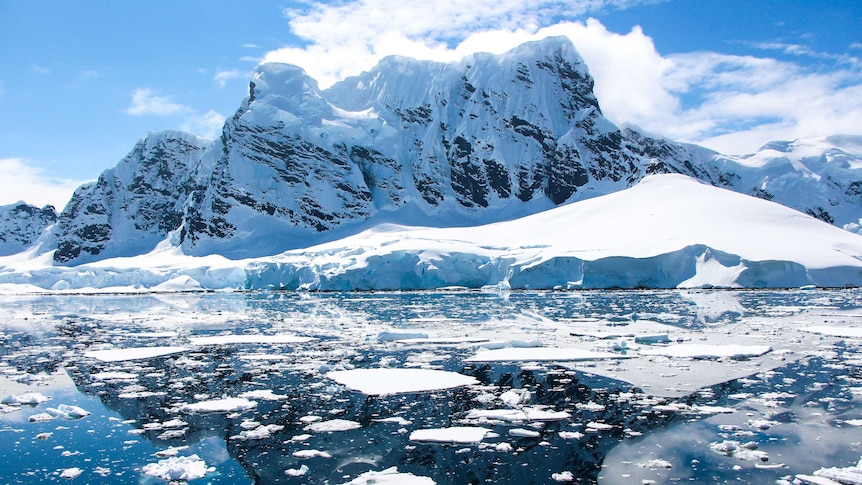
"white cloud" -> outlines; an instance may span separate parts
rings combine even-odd
[[[696,142],[727,153],[749,153],[767,141],[845,132],[858,133],[862,124],[862,74],[859,61],[850,55],[820,53],[795,44],[760,44],[759,48],[793,55],[800,63],[765,57],[737,56],[713,52],[661,55],[647,33],[638,28],[624,34],[609,32],[598,20],[570,21],[608,8],[623,8],[649,0],[594,0],[572,1],[540,0],[477,0],[468,4],[457,0],[431,0],[424,2],[400,2],[393,0],[350,0],[332,4],[316,2],[304,3],[305,7],[285,10],[292,33],[308,43],[303,47],[287,47],[265,53],[264,62],[287,62],[301,66],[324,87],[374,66],[385,55],[400,55],[447,62],[477,51],[500,53],[526,41],[557,35],[569,36],[585,60],[596,81],[596,93],[605,115],[618,124],[629,123],[679,141]],[[817,59],[818,65],[809,68],[809,59]]]
[[[217,71],[212,80],[222,89],[229,81],[237,79],[246,79],[250,78],[250,73],[235,69],[231,70]]]
[[[170,98],[158,95],[152,90],[148,88],[136,88],[132,93],[132,101],[130,106],[126,109],[126,113],[134,116],[145,115],[149,115],[164,116],[176,114],[188,110],[188,108],[180,104],[174,103]]]
[[[31,66],[32,71],[37,74],[43,75],[51,73],[49,69],[43,66],[33,63]]]
[[[75,189],[84,182],[53,177],[43,169],[35,166],[24,160],[17,158],[0,159],[0,173],[5,174],[0,179],[0,205],[7,205],[22,201],[42,207],[46,204],[52,204],[59,212],[65,206]]]
[[[214,139],[220,135],[225,121],[225,116],[213,110],[200,114],[195,114],[187,118],[180,128],[181,130],[193,133],[204,138]]]

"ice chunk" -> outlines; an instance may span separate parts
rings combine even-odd
[[[203,401],[196,403],[183,405],[179,410],[187,413],[221,413],[243,411],[255,408],[258,402],[242,398],[226,398],[213,400]]]
[[[326,374],[327,377],[351,389],[370,395],[384,395],[406,393],[412,393],[441,390],[477,384],[477,380],[472,377],[453,372],[423,369],[401,369],[380,368],[376,369],[358,369],[343,371],[333,371]]]
[[[333,456],[331,454],[325,451],[318,450],[314,449],[308,449],[306,450],[300,450],[293,453],[292,454],[293,457],[301,459],[308,459],[317,457],[326,458],[330,458]]]
[[[396,466],[379,472],[371,471],[363,473],[351,481],[342,485],[386,485],[390,484],[395,485],[433,485],[436,483],[431,478],[414,475],[410,473],[399,473]]]
[[[64,469],[60,474],[60,478],[71,479],[76,478],[82,474],[83,470],[74,466],[73,468]]]
[[[800,331],[822,335],[847,338],[862,338],[862,328],[856,327],[821,326],[809,326],[801,328]]]
[[[526,421],[555,421],[568,419],[572,416],[566,412],[558,412],[545,410],[534,407],[526,407],[518,409],[496,409],[490,410],[484,409],[474,409],[469,411],[466,417],[468,419],[486,419],[511,422]]]
[[[607,352],[598,352],[573,348],[548,348],[544,347],[528,348],[517,347],[519,348],[505,348],[479,351],[473,356],[467,359],[466,362],[518,362],[525,361],[529,362],[538,361],[574,361],[593,360],[614,359],[625,358],[625,355]]]
[[[45,409],[45,412],[56,418],[71,420],[80,419],[89,415],[91,413],[79,407],[71,405],[61,404],[56,408],[49,408]]]
[[[748,345],[726,344],[722,345],[708,344],[678,344],[665,347],[644,349],[639,350],[641,355],[659,355],[680,358],[686,358],[705,359],[727,357],[736,359],[748,357],[755,357],[768,353],[773,349],[769,346],[761,345]]]
[[[433,428],[418,430],[412,432],[409,437],[410,441],[423,442],[449,443],[466,444],[476,444],[482,441],[491,430],[483,427],[462,426],[460,427]]]
[[[282,344],[305,343],[316,339],[309,337],[302,337],[288,334],[266,335],[242,334],[238,335],[223,335],[190,337],[190,343],[197,346],[216,345],[245,344]]]
[[[308,425],[303,429],[314,432],[335,432],[346,431],[361,428],[361,424],[355,421],[340,419],[335,419],[331,420],[314,422]]]
[[[173,347],[168,346],[164,347],[138,347],[91,351],[85,352],[84,357],[93,358],[105,362],[114,362],[147,359],[175,354],[188,351],[190,349],[183,347]]]
[[[197,454],[185,457],[172,457],[153,463],[145,465],[142,469],[144,474],[162,479],[168,481],[187,481],[205,477],[208,471],[206,464]]]
[[[49,400],[50,398],[38,392],[31,392],[18,395],[8,395],[2,400],[2,404],[11,405],[37,405]]]

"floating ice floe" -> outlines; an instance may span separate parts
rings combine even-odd
[[[55,408],[46,408],[45,412],[55,418],[69,420],[74,420],[84,418],[91,413],[80,407],[72,405],[61,404]]]
[[[7,395],[0,403],[7,405],[37,405],[50,400],[50,398],[38,392],[31,392],[18,395]]]
[[[188,413],[221,413],[243,411],[255,408],[258,402],[243,398],[226,398],[222,399],[210,400],[181,406],[180,411]]]
[[[76,478],[82,474],[83,470],[77,467],[73,467],[71,468],[65,469],[60,473],[60,477],[66,479],[72,479]]]
[[[537,347],[533,348],[513,347],[479,351],[473,356],[467,359],[466,362],[521,362],[574,361],[597,360],[626,358],[629,356],[608,352],[598,352],[573,348],[555,348]]]
[[[309,459],[318,457],[325,458],[332,458],[331,454],[325,451],[313,449],[308,449],[306,450],[300,450],[293,453],[292,452],[292,456],[299,459]]]
[[[397,339],[398,343],[413,345],[446,345],[469,344],[476,344],[489,342],[489,339],[477,337],[419,337],[415,338]]]
[[[856,465],[844,468],[833,467],[827,468],[822,468],[814,472],[812,476],[799,474],[795,477],[802,482],[817,485],[862,485],[862,458]]]
[[[477,444],[481,442],[491,430],[483,427],[463,426],[458,427],[436,428],[423,429],[414,431],[410,434],[409,439],[416,442],[451,443],[460,444]]]
[[[274,391],[269,389],[263,389],[259,390],[255,390],[244,392],[237,396],[241,398],[262,400],[269,401],[276,401],[285,400],[289,399],[289,396],[274,393]]]
[[[331,420],[314,422],[308,425],[303,429],[314,432],[338,432],[351,430],[361,428],[361,424],[355,421],[340,419],[335,419]]]
[[[475,378],[454,372],[424,369],[401,369],[378,368],[374,369],[357,369],[342,371],[333,371],[326,374],[327,377],[349,388],[367,395],[384,395],[436,391],[477,384],[479,383]]]
[[[535,407],[525,407],[518,409],[473,409],[468,412],[466,419],[480,419],[512,422],[529,421],[555,421],[568,419],[572,416],[568,412],[543,410]]]
[[[563,471],[559,473],[552,473],[551,479],[557,482],[574,482],[574,474],[570,471]]]
[[[247,344],[284,344],[305,343],[316,339],[309,337],[302,337],[293,335],[281,334],[273,335],[236,334],[232,335],[223,335],[190,337],[190,343],[197,346],[216,345]]]
[[[104,350],[90,351],[84,353],[84,357],[93,358],[105,362],[114,362],[147,359],[171,355],[188,351],[190,349],[183,347],[178,347],[167,346],[163,347],[143,347],[121,348]]]
[[[48,413],[40,413],[29,416],[28,421],[34,423],[47,422],[53,420],[54,416]]]
[[[768,461],[768,453],[756,449],[759,447],[756,442],[739,443],[738,441],[729,440],[725,440],[721,442],[714,442],[709,444],[709,448],[716,453],[742,460],[753,461]]]
[[[862,328],[858,327],[819,326],[808,326],[800,328],[801,331],[811,333],[828,336],[847,338],[862,338]]]
[[[759,356],[768,353],[773,349],[769,346],[761,345],[748,345],[726,344],[722,345],[708,344],[678,344],[665,347],[642,349],[638,351],[642,355],[656,355],[679,358],[689,358],[700,359],[721,358],[723,357],[736,359]]]
[[[124,372],[101,372],[99,373],[91,374],[90,377],[95,380],[115,381],[116,380],[136,380],[139,376],[136,374]]]
[[[183,457],[172,457],[153,463],[145,465],[142,469],[144,474],[168,481],[187,481],[204,477],[211,470],[207,468],[206,463],[198,455],[194,455]]]
[[[281,425],[272,424],[268,425],[258,426],[252,429],[243,430],[239,435],[233,436],[230,439],[249,440],[257,440],[269,438],[276,432],[280,431],[285,427]]]
[[[434,485],[436,482],[430,478],[414,475],[410,473],[402,473],[398,472],[397,467],[392,467],[379,472],[373,471],[365,472],[349,482],[346,482],[342,485],[386,485],[390,484],[395,485]]]

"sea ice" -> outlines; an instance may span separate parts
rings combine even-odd
[[[8,395],[2,400],[2,404],[9,405],[37,405],[49,400],[50,398],[38,392],[30,392],[18,395]]]
[[[283,334],[275,335],[264,335],[241,334],[237,335],[226,335],[204,336],[192,337],[189,339],[191,344],[196,346],[217,345],[244,344],[283,344],[304,343],[314,340],[314,338]]]
[[[205,463],[198,455],[194,455],[183,457],[172,457],[145,465],[142,469],[144,474],[162,479],[168,481],[187,481],[204,477],[209,471]]]
[[[480,419],[504,421],[510,422],[531,421],[554,421],[563,420],[571,418],[570,414],[566,412],[549,411],[533,407],[525,407],[518,409],[473,409],[468,412],[466,419]]]
[[[722,345],[700,344],[678,344],[663,347],[644,349],[639,350],[640,355],[658,355],[679,358],[684,358],[705,359],[726,357],[735,359],[760,356],[769,352],[773,349],[769,346],[759,345],[744,345],[730,344]]]
[[[308,449],[304,450],[300,450],[292,453],[293,457],[301,459],[307,459],[319,457],[324,458],[330,458],[333,456],[331,454],[325,451],[318,450],[314,449]]]
[[[836,467],[822,468],[814,472],[814,476],[802,475],[798,475],[795,477],[805,483],[809,483],[817,485],[862,485],[862,458],[855,466],[840,468]]]
[[[475,444],[480,443],[491,430],[483,427],[462,426],[460,427],[436,428],[423,429],[414,431],[409,436],[410,441],[423,442],[447,443],[468,444]]]
[[[60,478],[71,479],[76,478],[82,474],[83,470],[74,466],[73,468],[64,469],[60,474]]]
[[[454,372],[424,369],[403,369],[378,368],[374,369],[357,369],[342,371],[333,371],[326,374],[327,377],[349,388],[367,395],[384,395],[406,393],[412,393],[441,390],[477,384],[479,383],[475,378]]]
[[[473,356],[464,361],[469,362],[517,362],[576,361],[593,360],[616,359],[628,357],[621,354],[606,352],[598,352],[573,348],[551,348],[541,347],[529,348],[517,347],[515,348],[505,348],[479,351]]]
[[[335,432],[346,431],[361,428],[361,424],[355,421],[340,419],[332,419],[334,420],[320,421],[309,424],[304,429],[308,431],[324,433],[322,432]]]
[[[121,348],[105,350],[89,351],[84,353],[84,357],[93,358],[105,362],[116,362],[123,361],[147,359],[180,353],[190,350],[184,347],[133,347],[131,348]]]
[[[811,333],[822,335],[847,338],[862,338],[862,328],[858,327],[819,326],[808,326],[800,328],[801,331]]]
[[[365,472],[349,482],[346,482],[342,485],[423,485],[433,485],[436,483],[431,478],[414,475],[410,473],[399,473],[396,467],[392,467],[379,472],[371,471]]]
[[[56,408],[46,408],[45,412],[56,418],[68,420],[73,420],[80,419],[89,415],[89,412],[80,407],[72,405],[61,404]]]
[[[226,398],[213,400],[203,401],[196,403],[183,405],[179,410],[187,413],[222,413],[243,411],[255,408],[258,402],[242,398]]]

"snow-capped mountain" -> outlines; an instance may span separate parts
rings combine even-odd
[[[57,216],[55,208],[51,205],[47,205],[41,208],[21,202],[0,207],[0,256],[10,255],[23,251],[36,242],[45,229],[56,222]]]
[[[844,136],[770,143],[754,154],[734,157],[618,127],[603,117],[588,69],[567,38],[552,38],[523,45],[503,55],[476,54],[450,64],[395,57],[385,58],[376,68],[322,90],[300,67],[270,63],[259,67],[251,79],[248,96],[225,124],[221,138],[211,142],[183,132],[155,132],[139,142],[128,156],[93,183],[80,187],[34,255],[52,258],[54,265],[76,265],[173,249],[189,256],[219,255],[232,259],[270,257],[292,250],[336,241],[385,224],[461,228],[517,219],[627,189],[648,176],[675,172],[707,183],[782,204],[851,231],[859,231],[862,214],[862,137]],[[591,228],[562,220],[553,229],[575,234]],[[675,201],[667,209],[687,203],[666,184],[667,192],[655,195]],[[242,280],[234,264],[228,264],[232,284]],[[317,275],[313,267],[296,271]],[[691,248],[708,243],[689,240]],[[705,246],[721,253],[727,248]]]
[[[705,149],[646,138],[630,130],[620,130],[602,116],[587,68],[567,38],[553,38],[520,46],[505,55],[476,54],[450,64],[391,57],[370,71],[323,90],[297,66],[265,63],[252,77],[248,98],[225,124],[222,136],[201,154],[202,142],[145,154],[147,146],[164,146],[163,134],[144,140],[117,168],[107,171],[96,183],[80,189],[57,225],[60,244],[54,260],[61,263],[76,263],[145,251],[179,227],[174,236],[188,254],[222,254],[234,258],[273,254],[358,231],[365,221],[418,221],[442,226],[468,225],[516,217],[629,187],[649,172],[658,159],[670,170],[695,175],[688,167],[701,165],[715,154]],[[150,202],[143,199],[144,191],[133,180],[162,179]],[[179,160],[167,179],[157,172],[167,165],[143,161],[172,156]],[[125,193],[147,209],[129,205]],[[135,179],[114,172],[135,172]]]
[[[194,192],[203,190],[196,178],[201,157],[211,142],[187,133],[169,131],[153,134],[138,142],[132,151],[113,168],[102,173],[97,181],[79,187],[59,217],[54,231],[57,239],[57,249],[53,257],[56,262],[63,263],[139,254],[150,250],[170,232],[178,228],[185,215],[187,200]]]

